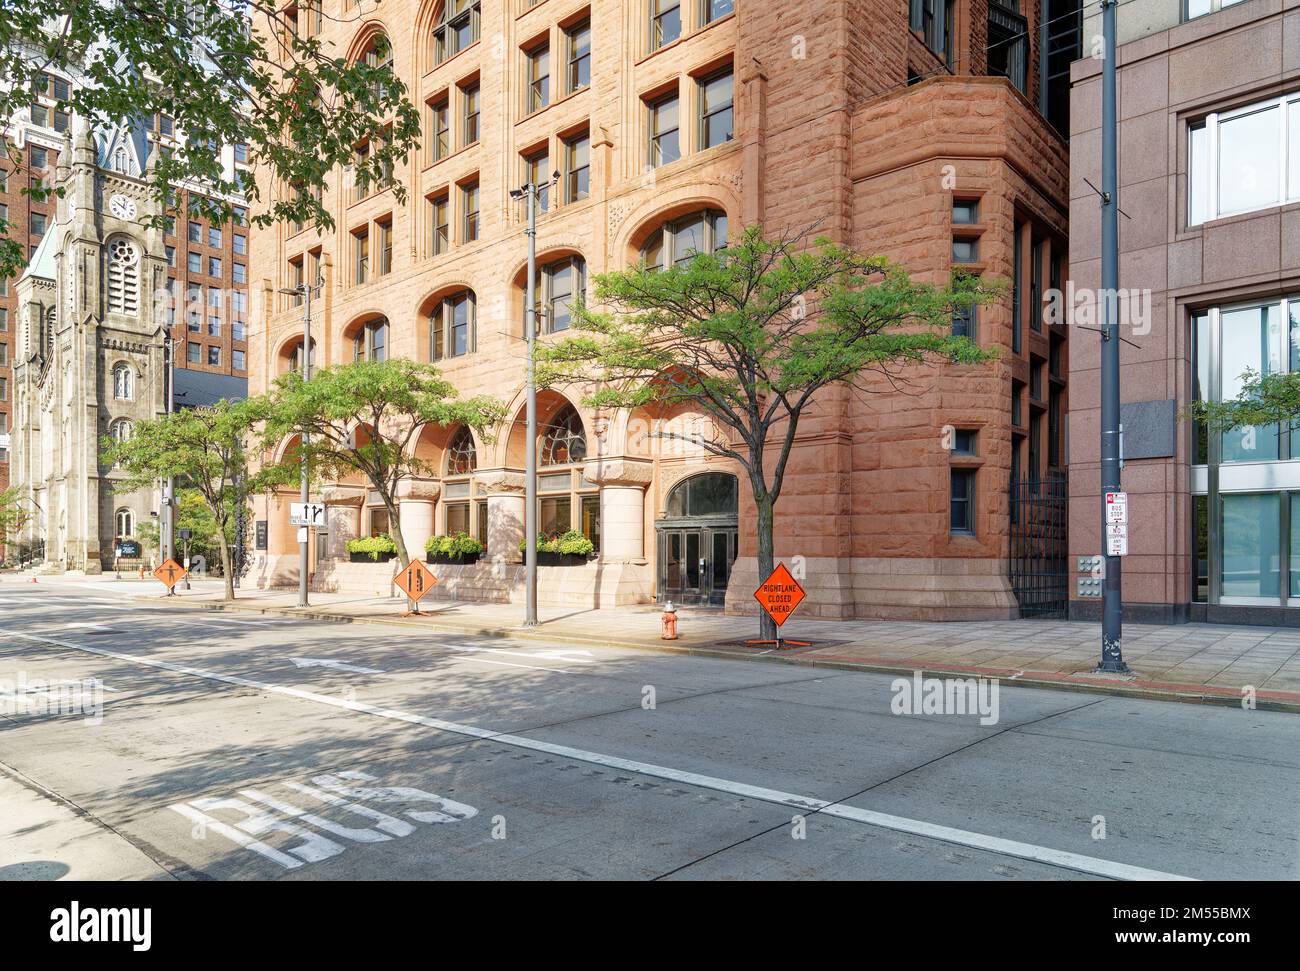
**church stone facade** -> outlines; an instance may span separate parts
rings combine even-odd
[[[17,284],[17,344],[14,363],[15,415],[12,442],[11,480],[30,500],[34,512],[25,540],[44,544],[48,569],[96,572],[112,568],[116,540],[134,538],[160,507],[157,490],[126,494],[116,487],[123,474],[101,462],[101,443],[105,436],[129,436],[137,422],[165,412],[165,339],[168,319],[167,261],[163,226],[148,223],[160,210],[145,186],[150,144],[142,128],[125,125],[93,131],[82,123],[75,137],[68,133],[55,170],[56,185],[63,189],[54,220]]]

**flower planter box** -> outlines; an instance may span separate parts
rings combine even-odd
[[[482,553],[474,553],[450,555],[426,553],[426,562],[431,564],[454,565],[472,565],[478,562]]]
[[[349,561],[353,563],[382,563],[390,561],[398,555],[394,552],[389,552],[381,553],[376,557],[366,553],[358,553],[354,552],[349,554]]]
[[[565,566],[583,566],[588,560],[588,556],[581,554],[570,554],[554,552],[537,551],[537,558],[538,566],[548,567]]]

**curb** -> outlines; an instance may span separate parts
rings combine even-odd
[[[1238,708],[1242,700],[1238,690],[1207,685],[1156,682],[1143,679],[1112,683],[1099,682],[1083,676],[1046,672],[1018,671],[932,663],[918,667],[915,663],[882,659],[862,661],[800,655],[748,654],[706,646],[633,643],[611,644],[610,640],[551,632],[540,626],[533,630],[518,628],[455,626],[444,623],[435,632],[523,641],[538,640],[588,647],[614,647],[657,653],[739,661],[757,661],[842,671],[911,675],[919,671],[923,677],[949,677],[956,675],[996,678],[1013,686]],[[359,617],[318,610],[188,601],[178,597],[172,605],[216,612],[240,612],[344,624],[359,623],[412,629],[421,626],[408,620],[383,617]],[[1258,691],[1255,709],[1300,714],[1300,693]],[[131,597],[136,601],[156,603],[157,597]]]

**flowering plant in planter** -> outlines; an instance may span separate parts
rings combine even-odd
[[[538,564],[543,566],[580,565],[594,552],[594,543],[579,531],[572,529],[564,533],[547,537],[539,534],[537,542]],[[526,550],[526,542],[521,540],[519,545],[521,553]]]
[[[484,544],[477,539],[463,532],[450,535],[429,537],[425,544],[428,562],[459,564],[471,564],[476,562],[485,549]]]
[[[390,560],[397,554],[396,542],[386,534],[374,537],[358,538],[347,541],[346,548],[353,562],[362,562],[366,560],[377,562]]]

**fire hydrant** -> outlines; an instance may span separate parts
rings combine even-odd
[[[677,626],[677,615],[675,605],[670,601],[665,604],[661,619],[661,639],[668,640],[678,639]]]

